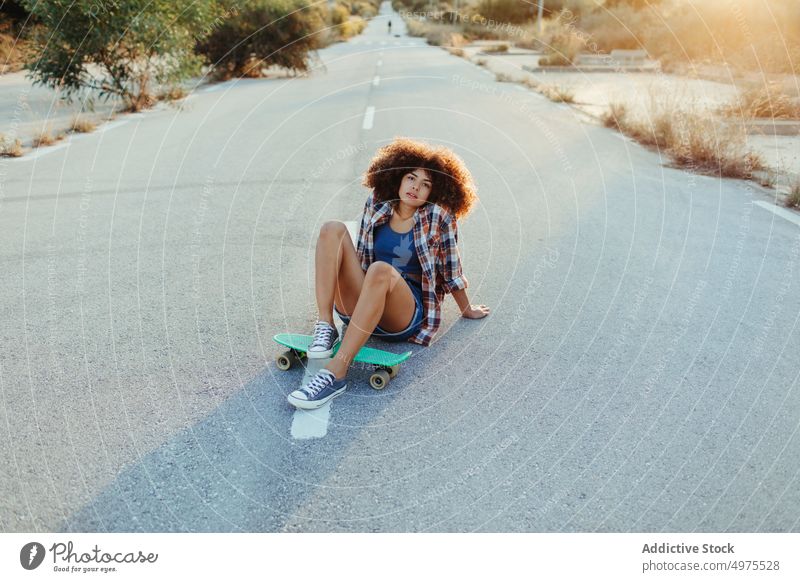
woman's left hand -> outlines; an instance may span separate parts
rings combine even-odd
[[[490,313],[490,309],[485,305],[471,305],[469,308],[462,312],[462,317],[473,319],[479,319],[485,317]]]

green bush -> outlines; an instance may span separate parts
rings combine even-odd
[[[309,70],[309,53],[323,45],[327,36],[324,8],[310,6],[303,0],[247,0],[243,2],[228,0],[237,12],[213,30],[211,34],[198,44],[197,50],[208,58],[215,68],[216,75],[221,78],[233,76],[259,76],[261,67],[276,65],[296,72]]]
[[[39,24],[31,33],[32,56],[26,65],[34,82],[63,90],[67,99],[83,88],[98,89],[102,99],[115,95],[124,99],[130,109],[137,110],[154,104],[154,85],[174,83],[200,71],[202,60],[193,52],[197,35],[214,17],[218,5],[212,0],[198,0],[184,5],[167,0],[110,0],[104,3],[96,0],[24,0],[22,4]]]

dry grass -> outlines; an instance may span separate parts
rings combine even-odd
[[[609,109],[600,117],[605,127],[616,129],[624,133],[623,129],[625,126],[625,121],[627,117],[627,107],[622,103],[614,102],[610,104]]]
[[[463,49],[459,48],[447,47],[446,50],[451,54],[458,57],[464,58],[466,54],[465,53]]]
[[[505,73],[499,72],[501,73],[495,73],[495,80],[498,82],[515,82],[516,80],[515,78]]]
[[[650,113],[645,120],[635,118],[624,104],[613,102],[601,121],[608,127],[615,128],[643,145],[656,147],[666,152],[675,166],[706,174],[735,178],[769,180],[768,168],[757,154],[747,150],[744,132],[741,127],[729,126],[718,126],[707,114],[663,109]],[[757,174],[759,172],[767,172],[766,176]]]
[[[574,96],[573,92],[566,88],[560,86],[548,85],[541,85],[536,89],[553,102],[562,103],[574,103]]]
[[[800,209],[800,179],[795,179],[791,185],[787,196],[784,203],[786,207]]]
[[[72,120],[70,126],[69,131],[73,133],[88,133],[93,132],[96,128],[96,124],[87,118],[80,116],[75,116]]]
[[[11,23],[2,21],[2,15],[0,15],[0,74],[22,70],[28,48],[26,42],[13,33]]]
[[[425,37],[429,45],[459,48],[467,44],[467,37],[465,36],[463,27],[461,25],[423,21],[412,18],[405,19],[409,35],[419,37]]]
[[[531,89],[538,91],[540,86],[540,83],[535,80],[534,79],[529,77],[526,77],[521,80],[522,84]]]
[[[54,134],[48,128],[35,135],[32,141],[32,147],[37,148],[51,145],[61,140],[66,136],[62,133]]]
[[[157,96],[158,101],[173,102],[183,99],[187,96],[187,92],[183,87],[177,86],[172,86],[159,93]]]
[[[508,52],[509,48],[508,44],[498,44],[484,49],[484,52],[489,53],[504,53]]]
[[[337,28],[341,39],[345,40],[358,35],[364,30],[368,22],[359,16],[352,16],[350,19],[343,23]]]
[[[782,119],[800,119],[800,99],[791,97],[784,92],[776,82],[747,88],[735,102],[719,109],[719,113],[730,117],[753,118]]]
[[[0,157],[21,157],[24,153],[20,139],[16,139],[12,142],[9,142],[4,136],[0,134]]]

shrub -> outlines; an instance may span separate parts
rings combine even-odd
[[[360,34],[366,26],[366,21],[359,17],[353,17],[341,25],[339,32],[341,38],[346,39]]]
[[[214,15],[217,5],[211,0],[198,0],[185,5],[167,0],[133,0],[102,2],[95,0],[24,0],[23,4],[40,24],[34,28],[31,39],[36,55],[25,64],[34,83],[62,89],[68,99],[83,88],[98,89],[101,98],[121,97],[133,111],[154,104],[153,84],[176,82],[200,71],[201,59],[194,53],[195,35]]]
[[[262,67],[274,65],[294,71],[306,71],[309,67],[309,53],[322,46],[325,40],[325,20],[320,8],[309,6],[302,0],[249,0],[235,4],[236,13],[226,20],[198,45],[197,49],[213,63],[216,76],[223,79],[233,76],[259,76]]]
[[[507,53],[509,48],[507,44],[498,44],[484,49],[484,52],[489,53]]]
[[[568,23],[563,21],[559,18],[549,22],[544,32],[544,43],[547,54],[539,60],[539,66],[567,66],[572,64],[579,52],[583,49],[586,39],[584,35],[579,34],[577,30]]]
[[[16,139],[12,142],[8,142],[4,136],[0,134],[0,157],[18,157],[22,156],[24,152],[22,148],[22,144],[20,140]]]
[[[800,208],[800,178],[794,180],[790,187],[790,189],[784,204],[790,208]]]
[[[351,14],[367,19],[371,18],[377,15],[379,6],[378,7],[379,2],[370,2],[362,0],[351,3]]]
[[[478,13],[490,20],[497,22],[520,23],[533,18],[533,4],[516,0],[480,0],[476,8]]]
[[[54,135],[52,133],[50,129],[44,129],[35,136],[32,141],[32,147],[36,148],[51,145],[63,139],[65,135],[61,133]]]
[[[667,104],[661,103],[658,108],[649,110],[645,120],[634,118],[624,105],[613,102],[602,118],[604,125],[615,128],[644,145],[657,147],[667,152],[675,166],[698,172],[725,177],[752,179],[756,177],[756,172],[768,170],[763,161],[758,155],[746,150],[746,142],[742,129],[730,126],[717,126],[712,118],[707,115],[691,111],[680,111]]]
[[[733,104],[721,108],[720,113],[728,116],[748,118],[793,119],[800,118],[800,106],[796,99],[792,99],[782,91],[778,84],[773,83],[759,85],[746,89]]]
[[[539,85],[538,91],[540,92],[553,102],[562,103],[574,103],[574,94],[568,89],[559,86]]]
[[[82,116],[76,116],[72,119],[69,130],[73,133],[90,133],[96,129],[96,124],[87,118]]]
[[[331,10],[331,24],[334,26],[338,26],[348,21],[350,16],[350,9],[342,4],[339,3],[333,6]]]

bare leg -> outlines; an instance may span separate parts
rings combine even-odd
[[[344,223],[337,221],[329,221],[322,226],[315,250],[315,291],[320,320],[324,320],[333,326],[333,306],[335,295],[339,295],[338,308],[349,309],[348,304],[353,304],[360,293],[365,277],[355,250]]]
[[[326,367],[339,379],[343,378],[358,351],[363,347],[378,324],[388,331],[402,331],[414,315],[415,303],[413,294],[397,272],[387,263],[374,263],[368,271],[360,295],[346,332],[336,355]]]

